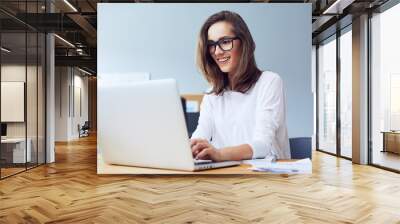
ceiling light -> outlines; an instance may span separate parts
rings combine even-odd
[[[1,47],[1,51],[3,51],[7,53],[10,53],[12,51],[4,47]]]
[[[67,1],[69,0],[64,0],[64,1],[74,12],[78,12],[78,10],[69,2]]]
[[[79,48],[77,48],[76,51],[78,54],[79,55],[83,55],[83,49]]]
[[[75,45],[74,45],[70,42],[60,36],[56,34],[53,35],[68,45],[73,48],[75,48]]]
[[[353,3],[356,0],[337,0],[327,8],[322,14],[342,14],[344,9]]]
[[[78,71],[79,70],[84,73],[90,76],[92,76],[92,74],[87,71],[82,69],[78,67]]]

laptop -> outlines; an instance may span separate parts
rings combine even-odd
[[[108,85],[104,82],[99,84],[98,97],[98,147],[103,157],[103,161],[109,164],[123,165],[154,168],[193,171],[238,165],[240,161],[213,162],[209,160],[202,160],[198,161],[194,160],[191,150],[184,115],[176,81],[172,79],[156,80],[149,81],[120,83],[117,85]]]

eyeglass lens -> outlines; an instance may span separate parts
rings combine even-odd
[[[229,38],[230,39],[222,39],[217,41],[217,42],[210,44],[209,45],[209,51],[210,53],[214,53],[216,49],[217,44],[221,50],[222,49],[224,51],[228,51],[232,49],[233,47],[233,39]]]

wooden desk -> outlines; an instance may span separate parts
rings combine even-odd
[[[273,173],[261,172],[255,172],[249,169],[251,166],[247,164],[242,164],[238,166],[228,167],[198,171],[193,172],[187,171],[183,171],[160,169],[151,168],[135,167],[131,166],[111,165],[106,163],[102,160],[102,156],[98,153],[97,160],[97,174],[100,175],[120,174],[125,175],[150,175],[148,174],[155,175],[263,175],[267,174],[271,175]]]
[[[199,106],[200,105],[204,96],[204,94],[182,94],[184,95],[180,95],[184,98],[185,98],[186,101],[194,101],[198,102]]]
[[[7,138],[5,139],[1,139],[1,144],[4,145],[2,151],[3,155],[1,156],[9,163],[13,163],[18,164],[27,162],[31,162],[31,157],[32,155],[31,150],[32,142],[30,138],[24,139],[26,138]],[[27,142],[26,146],[26,151],[25,148],[25,139]],[[10,156],[10,159],[5,157]]]
[[[385,131],[380,133],[384,134],[383,135],[383,148],[382,152],[390,152],[398,154],[400,154],[400,132],[396,131]]]

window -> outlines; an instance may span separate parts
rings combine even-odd
[[[349,26],[341,32],[340,41],[340,123],[340,154],[345,157],[352,158],[352,37],[351,26]]]
[[[317,81],[318,89],[318,98],[317,102],[318,112],[318,129],[317,149],[326,152],[346,158],[351,159],[352,155],[352,26],[350,24],[318,45],[317,56],[318,77]]]
[[[400,34],[398,31],[398,26],[400,19],[400,5],[396,5],[391,8],[379,14],[374,14],[371,20],[371,37],[372,43],[371,56],[372,60],[371,83],[371,100],[370,98],[371,109],[370,113],[371,119],[371,137],[372,143],[371,162],[373,164],[393,169],[400,170],[400,65],[399,61],[400,43]]]
[[[318,67],[318,119],[318,149],[328,152],[336,154],[336,117],[336,56],[336,36],[333,36],[318,46],[318,61],[317,59]]]

